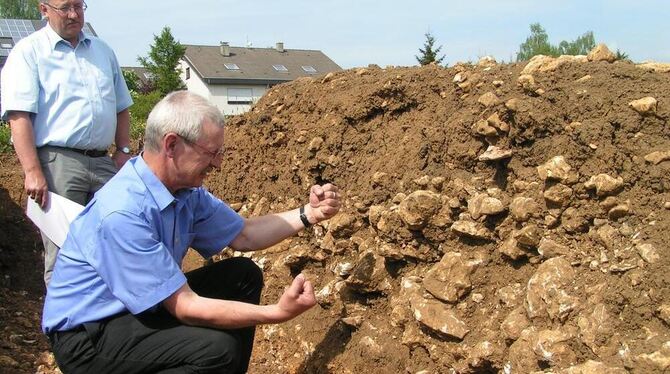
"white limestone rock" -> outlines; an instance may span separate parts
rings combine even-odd
[[[553,180],[564,181],[568,178],[571,167],[566,161],[562,155],[560,155],[552,158],[544,164],[537,167],[538,174],[543,181],[550,179]]]
[[[595,189],[597,196],[602,197],[614,195],[618,193],[623,188],[624,182],[622,177],[615,178],[607,174],[602,173],[591,177],[584,185],[587,189]]]
[[[526,303],[525,304],[527,313],[530,318],[543,317],[549,316],[549,319],[563,321],[579,304],[579,299],[571,294],[575,273],[568,261],[562,257],[557,257],[548,260],[541,264],[533,276],[529,279],[527,287]]]
[[[422,300],[412,300],[411,305],[415,319],[423,325],[439,334],[443,334],[449,337],[460,339],[462,340],[470,331],[467,327],[464,322],[459,319],[453,309],[452,309],[445,304],[437,300],[431,299],[424,299]]]
[[[440,262],[434,265],[431,269],[427,271],[423,281],[423,285],[427,291],[440,300],[451,303],[456,303],[471,290],[472,285],[470,277],[475,270],[476,264],[465,260],[461,254],[456,252],[449,252],[444,255]]]

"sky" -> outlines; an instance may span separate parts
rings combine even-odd
[[[499,62],[514,61],[520,45],[530,34],[530,23],[540,23],[548,34],[550,43],[556,45],[563,40],[571,41],[588,31],[593,31],[597,43],[605,43],[613,51],[622,50],[635,62],[650,60],[670,63],[670,0],[472,0],[462,1],[447,0],[383,1],[351,0],[257,0],[253,1],[209,0],[131,0],[88,0],[86,18],[98,35],[113,48],[122,66],[138,66],[137,57],[147,55],[154,38],[165,26],[170,27],[173,36],[182,44],[217,45],[223,40],[233,46],[272,47],[281,41],[286,49],[319,49],[344,69],[375,64],[382,66],[417,66],[416,56],[425,43],[425,33],[431,32],[446,59],[442,62],[451,65],[457,62],[475,62],[484,56],[492,56]]]

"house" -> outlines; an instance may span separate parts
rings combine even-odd
[[[138,78],[138,87],[140,91],[146,88],[151,88],[152,86],[151,82],[153,75],[149,70],[143,67],[122,66],[121,69],[125,72],[131,72],[135,74]]]
[[[1,71],[11,50],[18,41],[23,38],[42,28],[46,25],[47,21],[45,20],[8,19],[0,18],[0,71]],[[90,24],[86,21],[82,32],[98,37],[94,30]]]
[[[186,49],[185,54],[180,63],[181,77],[188,90],[206,97],[227,115],[239,114],[245,112],[272,86],[302,77],[322,75],[342,69],[321,51],[313,50],[285,49],[283,43],[279,42],[274,48],[233,47],[222,41],[220,46],[185,45]]]

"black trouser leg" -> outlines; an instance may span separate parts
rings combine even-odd
[[[225,260],[197,269],[186,274],[189,285],[194,292],[201,296],[211,298],[239,301],[259,305],[263,284],[263,275],[261,269],[249,259],[237,257]],[[241,367],[241,372],[246,372],[252,351],[255,332],[255,327],[249,327],[229,331],[239,337],[240,341]],[[220,285],[227,284],[226,288]]]
[[[146,312],[136,316],[126,313],[98,322],[85,324],[84,329],[55,333],[52,337],[52,347],[58,363],[63,373],[125,373],[244,373],[247,369],[254,338],[254,328],[231,330],[221,330],[183,325],[165,310],[160,308],[155,312]],[[258,304],[263,283],[261,270],[249,259],[236,258],[222,261],[186,274],[189,284],[195,292],[202,296],[235,300]]]

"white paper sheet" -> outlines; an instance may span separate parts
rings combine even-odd
[[[27,203],[26,214],[40,230],[48,236],[57,246],[61,247],[68,233],[70,224],[83,209],[83,206],[55,193],[49,192],[49,202],[46,208],[42,209],[34,200],[28,198]]]

